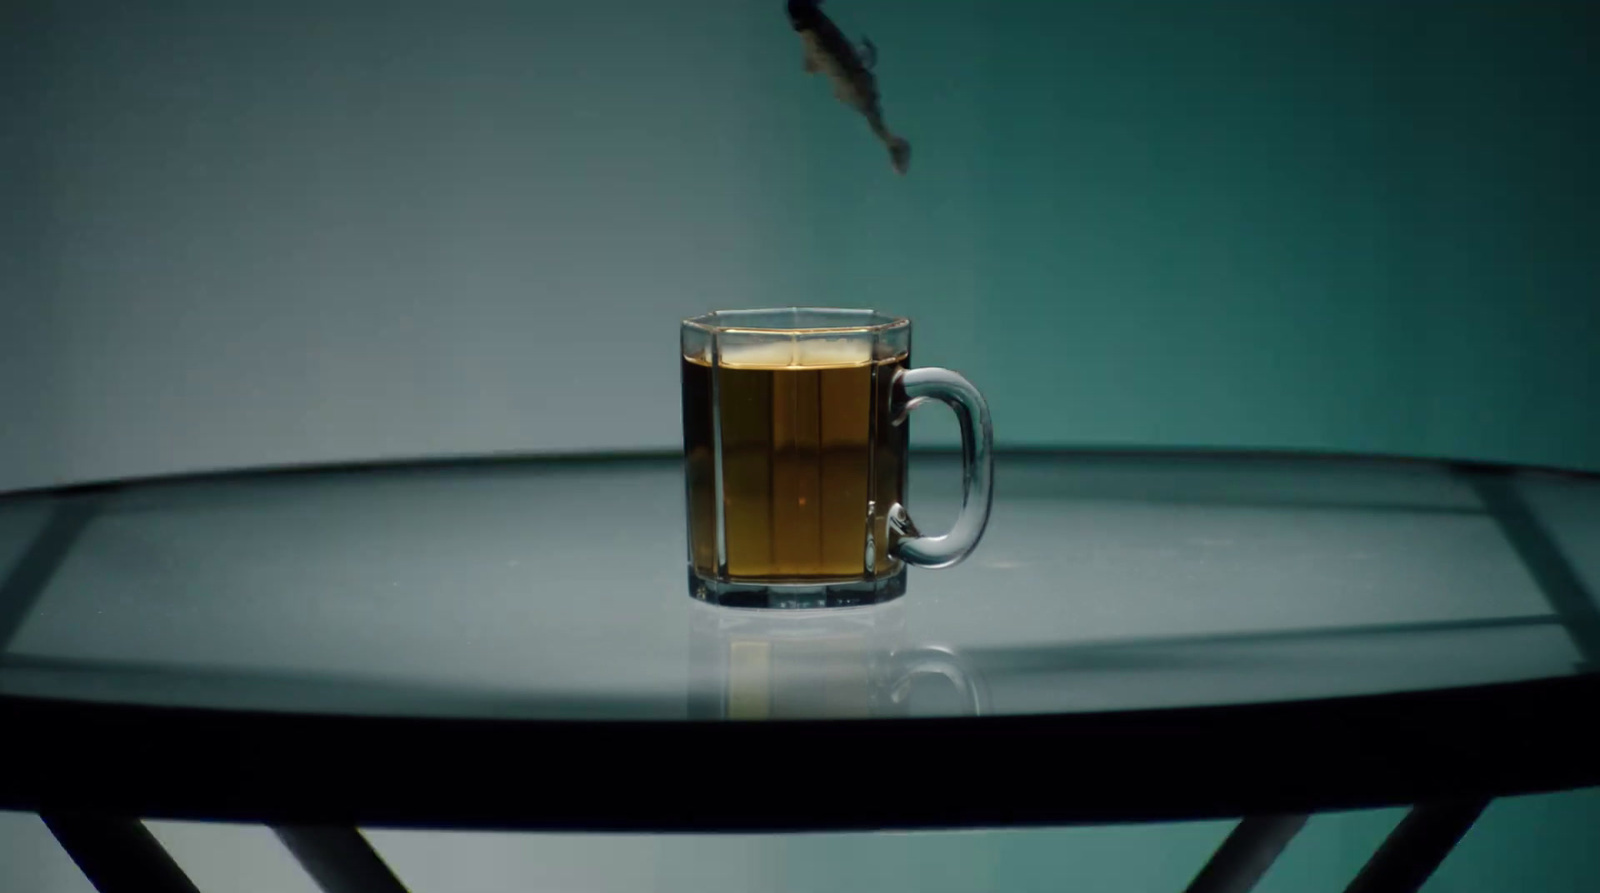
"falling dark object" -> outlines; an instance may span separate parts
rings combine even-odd
[[[877,51],[871,41],[864,38],[859,46],[852,43],[844,34],[820,9],[821,0],[787,0],[787,13],[792,26],[802,40],[804,71],[824,74],[833,85],[835,96],[842,102],[857,110],[866,118],[874,133],[888,148],[893,167],[899,173],[906,174],[910,159],[910,145],[908,141],[892,133],[884,122],[876,79],[871,72],[877,61]]]

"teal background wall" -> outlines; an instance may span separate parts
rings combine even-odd
[[[771,188],[789,211],[777,230],[803,245],[776,264],[794,299],[860,295],[919,314],[920,360],[961,365],[988,390],[1001,436],[1013,443],[1262,446],[1471,456],[1596,467],[1600,454],[1600,254],[1600,129],[1600,8],[1593,4],[1096,0],[1092,2],[920,3],[915,0],[862,0],[829,8],[877,41],[887,112],[915,145],[912,177],[897,183],[857,126],[818,96],[818,84],[781,77],[763,121],[800,159]]]
[[[1595,3],[1481,3],[837,0],[827,6],[848,32],[874,38],[888,120],[915,144],[911,175],[896,179],[862,123],[805,74],[777,0],[530,2],[287,2],[268,5],[22,0],[0,13],[0,489],[89,478],[259,464],[486,452],[669,448],[677,444],[676,319],[713,307],[813,303],[879,306],[915,316],[918,361],[963,369],[989,393],[1005,445],[1264,447],[1449,455],[1600,468],[1600,334],[1597,101],[1600,19]],[[923,443],[948,441],[954,427],[926,412],[917,421]]]

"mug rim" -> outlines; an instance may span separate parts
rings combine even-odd
[[[874,333],[910,326],[910,319],[872,309],[791,306],[785,307],[718,310],[682,320],[682,326],[711,333],[724,332],[781,335],[818,334],[825,333]],[[741,316],[758,317],[764,315],[777,315],[786,313],[795,315],[806,314],[862,318],[864,322],[837,325],[785,326],[734,323],[732,319]],[[727,318],[731,324],[722,323]]]

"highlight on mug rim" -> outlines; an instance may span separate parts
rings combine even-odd
[[[724,333],[790,335],[820,333],[880,333],[910,326],[908,318],[868,309],[790,307],[784,308],[716,311],[683,320],[683,327],[710,333]]]

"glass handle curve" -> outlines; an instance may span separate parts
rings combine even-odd
[[[903,504],[897,502],[889,508],[890,554],[908,564],[929,568],[945,568],[960,562],[977,546],[987,526],[992,503],[993,458],[992,427],[988,407],[980,392],[966,378],[950,370],[933,366],[902,371],[895,393],[900,405],[894,408],[894,424],[903,424],[910,411],[932,399],[948,405],[956,415],[961,429],[963,468],[962,509],[949,532],[934,537],[920,534]]]
[[[963,715],[978,716],[989,714],[989,693],[983,678],[956,651],[937,645],[928,645],[895,655],[897,679],[891,691],[891,698],[896,704],[903,703],[909,696],[912,683],[918,676],[935,675],[942,676],[951,682],[959,696]]]

